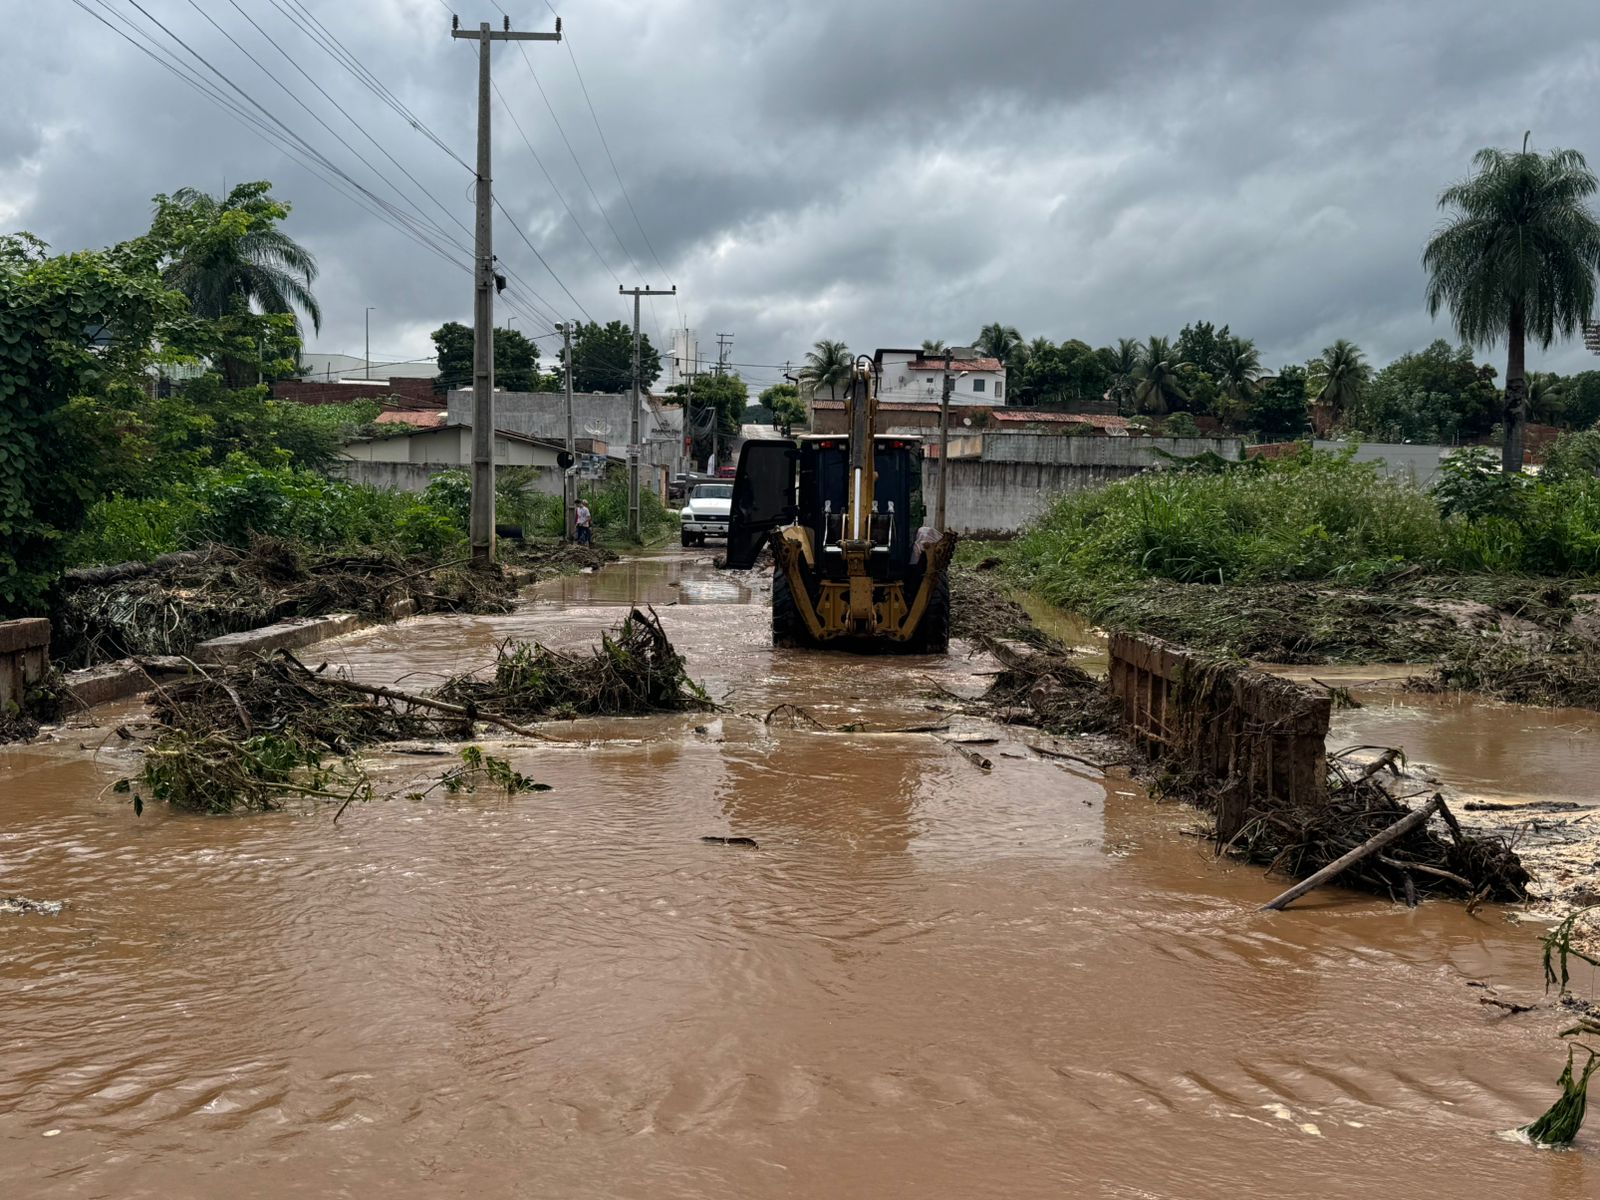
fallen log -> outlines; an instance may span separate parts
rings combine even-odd
[[[1444,809],[1444,797],[1437,795],[1426,804],[1403,817],[1358,846],[1262,906],[1262,911],[1270,910],[1281,911],[1297,899],[1334,878],[1355,864],[1375,854],[1384,847],[1414,829],[1426,824],[1432,816]]]

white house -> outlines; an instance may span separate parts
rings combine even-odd
[[[879,381],[878,398],[882,403],[938,403],[946,369],[943,355],[927,356],[919,350],[883,348],[875,351],[874,362]],[[951,398],[951,406],[1002,406],[1006,404],[1006,368],[998,359],[978,357],[954,357],[948,367],[955,378]]]

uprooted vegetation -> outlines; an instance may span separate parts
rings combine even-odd
[[[597,646],[582,655],[524,642],[501,645],[491,678],[463,674],[430,691],[417,693],[345,678],[323,667],[313,670],[285,651],[235,665],[199,669],[188,679],[158,688],[152,704],[153,734],[144,746],[145,760],[139,777],[118,784],[141,811],[146,797],[187,810],[214,813],[273,809],[296,797],[341,801],[373,798],[372,785],[355,757],[364,747],[404,741],[465,741],[483,724],[525,736],[540,736],[524,722],[548,718],[712,709],[716,706],[690,677],[654,613],[636,609]]]
[[[64,581],[54,616],[54,653],[68,667],[86,666],[126,657],[188,654],[198,643],[220,635],[261,627],[287,618],[348,611],[375,618],[387,617],[394,601],[414,600],[421,611],[502,612],[511,606],[512,586],[502,572],[478,570],[463,561],[441,563],[378,549],[349,554],[317,555],[282,539],[258,537],[242,552],[220,544],[200,550],[163,556],[150,563],[129,563],[71,571]]]
[[[1452,647],[1429,675],[1408,679],[1406,687],[1417,691],[1440,692],[1469,691],[1513,703],[1542,706],[1600,709],[1600,645],[1586,645],[1570,653],[1543,652],[1510,642],[1469,642]]]

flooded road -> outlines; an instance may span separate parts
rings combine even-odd
[[[420,619],[356,634],[308,651],[367,680],[424,683],[486,662],[508,636],[583,646],[644,597],[725,712],[555,726],[556,743],[499,742],[495,751],[555,790],[534,796],[447,795],[353,807],[335,827],[328,809],[211,819],[132,810],[105,789],[133,763],[86,728],[36,746],[0,750],[0,892],[67,900],[61,917],[0,917],[0,1197],[1172,1197],[1592,1197],[1600,1193],[1600,1152],[1537,1153],[1496,1136],[1546,1107],[1562,1060],[1548,1012],[1508,1018],[1480,1004],[1480,981],[1527,1001],[1540,993],[1537,942],[1497,914],[1432,903],[1413,911],[1342,893],[1322,893],[1283,915],[1255,911],[1279,886],[1183,835],[1194,814],[1153,804],[1131,783],[1046,761],[998,731],[986,775],[932,735],[880,732],[946,718],[928,710],[929,679],[958,692],[981,687],[983,662],[773,652],[761,600],[693,555],[672,554],[545,585],[508,616]],[[444,768],[439,756],[392,754],[374,763],[397,791]],[[760,717],[785,701],[860,734],[768,727]],[[707,834],[753,837],[759,849],[702,844]],[[949,737],[986,731],[955,719]]]

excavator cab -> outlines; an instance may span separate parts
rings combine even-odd
[[[956,544],[954,535],[927,527],[921,493],[921,440],[876,434],[877,405],[870,366],[859,362],[846,407],[848,434],[745,442],[735,479],[726,565],[742,570],[754,565],[764,545],[771,547],[774,559],[772,624],[775,646],[824,646],[865,651],[946,652],[949,626],[948,562]]]

